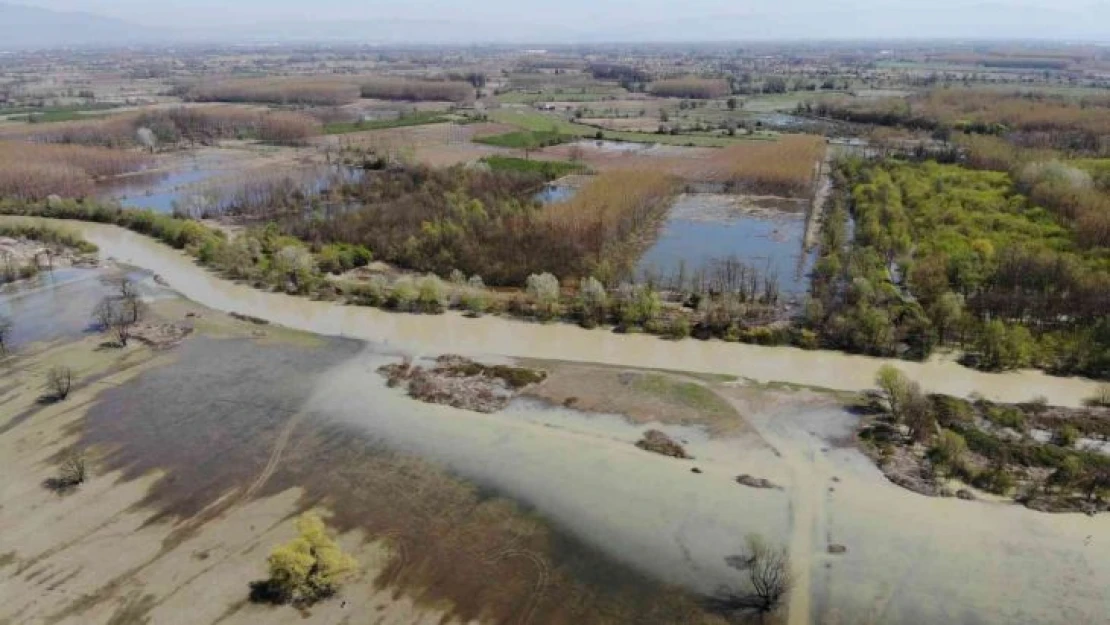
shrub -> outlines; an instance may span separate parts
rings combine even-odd
[[[414,306],[419,296],[419,292],[417,287],[413,280],[409,277],[405,276],[398,279],[392,286],[389,298],[387,302],[390,307],[402,311],[410,311],[414,309]]]
[[[72,387],[74,375],[73,369],[67,366],[61,365],[53,367],[48,373],[47,382],[47,387],[57,401],[65,400],[68,396]]]
[[[429,274],[419,280],[417,287],[418,292],[416,301],[418,309],[422,312],[426,313],[437,314],[443,311],[446,298],[444,284],[438,277],[433,274]]]
[[[335,594],[341,583],[356,570],[357,564],[353,558],[342,552],[334,540],[329,536],[322,520],[314,513],[305,513],[296,522],[298,536],[292,541],[273,550],[268,559],[270,578],[265,581],[252,584],[252,600],[279,603],[292,603],[299,606],[311,605]]]
[[[551,319],[559,314],[560,302],[560,287],[558,278],[548,272],[541,274],[533,274],[528,277],[526,283],[526,292],[533,303],[537,314],[542,319]]]
[[[1074,426],[1065,424],[1054,432],[1053,443],[1061,447],[1069,448],[1075,446],[1081,436],[1080,431]]]
[[[944,429],[936,439],[929,453],[933,462],[951,467],[960,467],[968,450],[967,441],[959,434],[951,430]]]
[[[992,493],[1005,496],[1012,491],[1016,484],[1016,480],[1010,472],[1003,468],[996,467],[980,473],[975,479],[973,484],[977,487]]]
[[[582,279],[579,283],[578,300],[578,309],[581,323],[589,328],[603,323],[606,318],[608,303],[608,294],[601,282],[592,277]]]
[[[677,340],[686,338],[690,336],[691,330],[690,324],[686,316],[680,314],[671,320],[668,324],[666,330],[666,337]]]

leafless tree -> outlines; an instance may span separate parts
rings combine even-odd
[[[133,282],[127,279],[122,279],[118,284],[118,293],[107,296],[96,306],[93,312],[93,317],[97,324],[105,331],[112,331],[116,336],[121,346],[126,346],[134,326],[141,321],[145,313],[145,307]]]
[[[12,320],[8,317],[0,315],[0,355],[4,355],[7,354],[7,342],[12,330],[13,324]]]
[[[72,368],[62,365],[53,367],[48,373],[47,384],[49,390],[53,393],[53,397],[59,401],[65,400],[68,396],[72,387],[74,372]]]
[[[793,584],[793,580],[789,555],[785,546],[771,546],[761,536],[753,534],[746,538],[747,548],[745,555],[726,558],[726,562],[734,568],[747,573],[749,589],[722,588],[710,602],[712,607],[722,612],[730,614],[755,612],[758,616],[761,623],[765,617],[782,606],[788,596]]]

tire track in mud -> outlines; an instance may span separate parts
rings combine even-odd
[[[486,558],[486,562],[492,565],[509,558],[520,557],[527,559],[535,565],[537,572],[537,580],[533,591],[518,621],[519,625],[529,625],[532,620],[542,598],[550,579],[550,568],[545,559],[535,552],[523,549],[506,549]]]
[[[282,455],[287,447],[293,433],[297,426],[307,417],[305,411],[298,411],[291,416],[282,428],[277,437],[266,464],[262,471],[240,496],[236,502],[244,502],[255,496],[272,476],[280,463]]]

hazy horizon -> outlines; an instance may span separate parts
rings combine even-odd
[[[1087,0],[999,0],[971,3],[954,0],[861,0],[847,1],[785,0],[749,2],[742,5],[724,0],[687,0],[681,3],[664,0],[568,0],[555,4],[531,0],[464,2],[441,0],[410,0],[404,3],[369,0],[357,3],[341,0],[238,0],[163,0],[154,4],[144,0],[20,0],[6,4],[64,12],[82,12],[127,23],[116,26],[142,28],[142,32],[127,32],[132,39],[157,38],[170,42],[194,40],[308,40],[383,43],[524,43],[674,42],[821,39],[1019,39],[1101,41],[1109,40],[1110,3]]]

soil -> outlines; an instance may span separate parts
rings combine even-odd
[[[666,434],[658,430],[648,430],[642,439],[636,443],[636,447],[644,450],[663,455],[681,459],[687,459],[692,458],[686,452],[682,445],[675,441]]]

